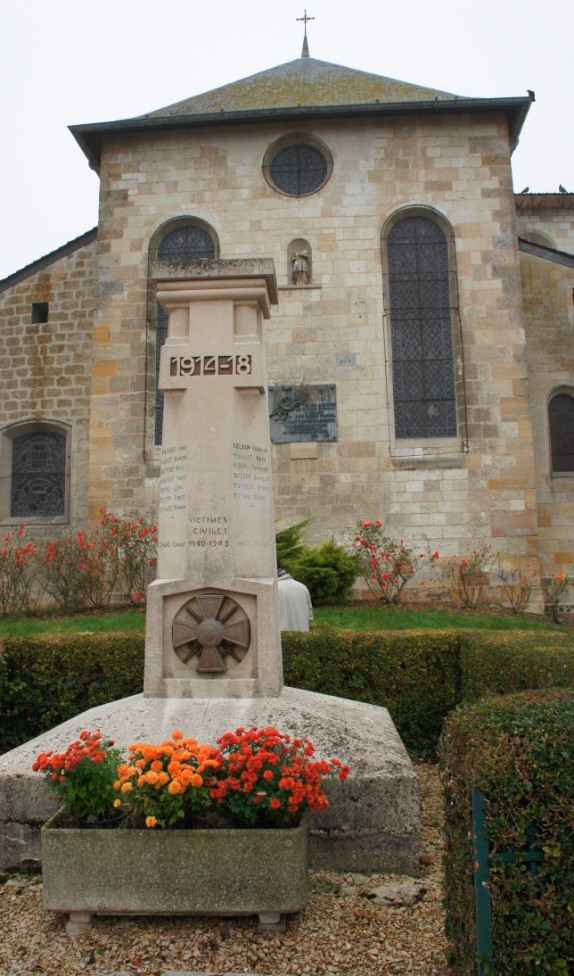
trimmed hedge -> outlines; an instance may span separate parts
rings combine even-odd
[[[471,805],[471,787],[478,785],[486,798],[485,832],[489,842],[490,896],[492,915],[492,964],[482,957],[482,972],[512,976],[566,976],[574,971],[574,703],[574,689],[531,692],[487,700],[462,707],[447,718],[440,744],[441,762],[447,785],[447,838],[446,881],[447,933],[457,976],[475,976],[477,960],[473,866],[475,859]],[[532,874],[524,860],[529,827],[535,829],[534,849],[544,855]],[[498,851],[517,852],[514,861],[497,860]]]
[[[434,754],[445,716],[463,699],[472,700],[484,695],[574,682],[574,641],[570,636],[551,632],[543,635],[420,630],[395,632],[359,633],[317,630],[308,634],[292,632],[282,634],[285,681],[288,685],[387,707],[408,750],[422,756]],[[136,634],[83,634],[6,638],[0,646],[0,752],[8,750],[88,708],[140,692],[143,686],[144,637]]]
[[[116,633],[107,635],[95,634],[38,636],[27,638],[5,638],[0,648],[0,753],[9,750],[89,708],[138,693],[143,689],[144,639],[142,635]]]
[[[419,756],[434,753],[445,715],[460,701],[459,638],[454,631],[420,631],[387,633],[315,632],[309,634],[290,632],[282,635],[285,684],[300,688],[387,707],[407,748]]]
[[[489,695],[501,695],[531,689],[539,689],[555,687],[574,687],[574,637],[571,633],[552,632],[548,633],[518,632],[467,632],[461,634],[460,656],[462,700],[474,701]]]

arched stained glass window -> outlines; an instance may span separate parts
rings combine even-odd
[[[396,438],[422,438],[456,436],[457,430],[448,247],[444,232],[437,222],[426,217],[415,215],[404,218],[395,223],[388,236],[387,247],[390,298],[395,434]]]
[[[65,512],[66,462],[66,436],[60,433],[39,430],[14,437],[12,444],[12,465],[10,517],[50,517],[63,516]]]
[[[558,393],[551,398],[548,409],[552,468],[552,473],[565,473],[574,472],[574,395],[567,393]]]
[[[203,228],[197,225],[183,225],[167,233],[161,240],[157,249],[157,260],[174,263],[182,263],[203,258],[211,258],[215,256],[215,245],[212,236]]]
[[[164,234],[156,248],[156,260],[172,265],[183,264],[194,260],[215,258],[217,254],[215,237],[199,224],[190,223],[178,225]],[[164,395],[158,388],[160,357],[162,348],[167,337],[168,315],[158,301],[156,307],[156,361],[155,365],[156,381],[155,410],[155,444],[159,445],[162,441]]]

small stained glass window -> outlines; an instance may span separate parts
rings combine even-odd
[[[53,432],[36,431],[14,438],[12,445],[12,472],[10,517],[48,517],[65,516],[66,456],[66,435]]]
[[[288,196],[301,197],[317,192],[327,181],[332,171],[332,157],[327,147],[320,140],[306,134],[294,134],[293,136],[283,137],[271,146],[267,152],[263,164],[263,172],[269,184],[275,189]]]
[[[549,404],[549,421],[552,467],[553,473],[574,473],[574,396],[567,393],[560,393],[552,397]]]

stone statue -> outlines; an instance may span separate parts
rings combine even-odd
[[[292,280],[294,285],[300,285],[309,284],[310,280],[310,273],[309,250],[303,250],[295,252],[291,259],[293,265]]]

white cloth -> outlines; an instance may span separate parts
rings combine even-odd
[[[309,591],[304,584],[294,579],[284,571],[278,578],[280,626],[281,631],[309,631],[309,625],[313,617],[312,603]]]

